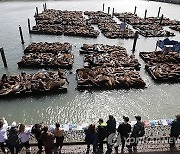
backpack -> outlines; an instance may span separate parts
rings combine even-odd
[[[145,130],[144,125],[137,125],[139,130],[138,131],[137,136],[139,137],[143,137],[145,133]]]

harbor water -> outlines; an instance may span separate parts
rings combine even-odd
[[[155,44],[158,39],[164,39],[163,37],[159,38],[145,38],[141,36],[138,38],[135,55],[141,64],[141,68],[140,73],[142,78],[146,83],[146,89],[115,90],[91,91],[85,91],[81,92],[76,90],[76,69],[83,67],[83,56],[79,54],[79,49],[83,43],[92,44],[99,43],[113,45],[120,45],[126,48],[129,54],[131,54],[133,39],[110,39],[106,38],[101,34],[96,38],[73,37],[69,36],[33,35],[28,33],[27,20],[29,17],[31,21],[31,26],[35,24],[34,17],[35,7],[39,7],[39,12],[41,12],[44,1],[0,1],[0,47],[4,48],[8,65],[8,69],[4,69],[2,61],[0,59],[0,77],[5,73],[9,75],[19,74],[21,71],[30,72],[44,71],[45,70],[31,69],[18,69],[17,63],[23,55],[23,51],[31,42],[68,42],[72,44],[72,52],[75,56],[74,63],[71,73],[67,72],[67,76],[70,83],[68,86],[68,92],[65,94],[57,94],[42,96],[32,96],[20,98],[14,98],[0,99],[0,117],[5,117],[10,122],[15,121],[27,124],[31,124],[44,121],[44,123],[51,124],[57,121],[61,123],[74,123],[78,124],[96,122],[98,118],[102,118],[107,119],[108,115],[110,114],[114,115],[116,119],[121,119],[123,115],[129,116],[131,120],[134,120],[134,115],[141,115],[143,119],[160,119],[165,118],[169,119],[174,117],[174,115],[180,112],[180,84],[178,83],[173,84],[163,83],[155,83],[144,69],[144,63],[139,56],[139,52],[144,51],[151,51],[155,50]],[[145,10],[147,9],[147,16],[157,16],[159,7],[161,6],[161,14],[172,19],[180,20],[180,5],[142,0],[97,0],[67,0],[65,1],[46,1],[48,8],[63,10],[100,11],[105,3],[105,11],[106,13],[109,6],[112,13],[112,8],[114,8],[116,12],[134,12],[134,7],[137,6],[137,16],[144,17]],[[25,43],[23,47],[20,40],[18,28],[19,25],[21,25],[23,32]],[[177,35],[169,38],[180,41],[180,33],[169,29],[168,27],[164,27]],[[118,19],[114,17],[117,22],[120,23]],[[95,30],[99,28],[94,25]]]

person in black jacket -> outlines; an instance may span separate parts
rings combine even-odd
[[[32,128],[31,132],[34,134],[37,141],[38,149],[39,149],[39,153],[41,153],[43,148],[41,147],[43,147],[42,136],[41,137],[42,133],[42,125],[40,124],[35,124]]]
[[[171,126],[170,137],[170,146],[171,150],[173,148],[175,148],[175,143],[177,139],[180,134],[180,114],[178,114],[177,116],[176,114],[176,119],[172,122]]]
[[[114,133],[116,133],[116,122],[115,118],[111,115],[109,115],[109,120],[107,122],[107,139],[108,137],[108,136]],[[107,141],[107,153],[111,153],[112,151],[112,147],[110,144],[109,145]]]
[[[87,150],[86,154],[89,154],[90,148],[91,143],[93,146],[93,153],[96,153],[97,145],[97,134],[95,129],[95,125],[91,124],[92,125],[89,125],[88,129],[85,129],[85,133],[86,137],[85,135],[85,141],[87,144]]]
[[[20,153],[19,152],[19,144],[18,131],[17,127],[16,122],[13,122],[10,129],[8,133],[8,138],[6,142],[7,146],[9,149],[11,153],[11,154],[15,154],[14,148],[15,150],[16,148],[16,154]]]
[[[120,124],[117,130],[118,132],[121,136],[121,142],[122,144],[121,153],[125,152],[124,151],[124,149],[127,138],[128,138],[131,131],[131,125],[127,122],[129,122],[129,118],[124,116],[123,115],[124,122]],[[117,154],[118,152],[117,153],[118,150],[118,146],[116,152]]]
[[[100,153],[103,153],[103,142],[104,140],[107,136],[107,124],[103,122],[103,120],[101,117],[98,122],[99,122],[99,124],[97,128],[97,133],[98,145],[98,149]]]
[[[145,123],[141,122],[141,116],[135,116],[135,117],[137,121],[138,122],[134,125],[132,133],[130,137],[130,144],[128,148],[129,148],[129,152],[131,153],[133,149],[134,152],[137,152],[138,138],[143,136],[145,132],[144,129],[144,124]]]

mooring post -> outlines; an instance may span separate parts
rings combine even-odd
[[[45,12],[45,4],[43,4],[43,9]]]
[[[104,12],[104,8],[105,4],[103,2],[103,10]]]
[[[29,34],[31,32],[30,21],[29,17],[28,19],[28,26]]]
[[[114,15],[114,9],[113,7],[112,16]]]
[[[135,51],[136,45],[136,43],[139,35],[137,30],[135,33],[133,46],[132,53],[136,52]]]
[[[147,11],[148,10],[145,10],[145,14],[144,19],[146,19]]]
[[[163,13],[160,19],[160,23],[159,23],[161,26],[163,19]]]
[[[136,11],[137,7],[135,5],[134,14],[136,14]]]
[[[47,4],[45,2],[45,10],[47,10]]]
[[[158,17],[159,17],[161,9],[161,7],[159,7],[158,14],[157,18]]]
[[[108,15],[110,11],[110,7],[108,7]]]
[[[36,14],[38,17],[38,7],[36,7]]]
[[[4,49],[2,48],[0,48],[1,55],[5,69],[6,68],[8,67],[7,64],[4,52]]]
[[[25,43],[23,38],[22,29],[20,25],[19,26],[19,30],[21,39],[21,43],[24,44]]]

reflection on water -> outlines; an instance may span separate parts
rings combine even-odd
[[[138,52],[143,51],[151,51],[155,49],[155,43],[158,38],[145,38],[140,36],[137,43],[137,47],[136,56],[142,65],[141,72],[142,78],[147,82],[147,88],[143,90],[121,90],[80,92],[75,90],[76,86],[75,73],[76,69],[83,66],[83,56],[79,55],[78,50],[83,43],[99,43],[120,45],[126,47],[129,53],[131,53],[133,40],[117,39],[107,39],[101,34],[97,39],[89,38],[58,36],[28,35],[27,18],[31,18],[31,24],[34,24],[33,16],[35,11],[35,7],[38,6],[41,12],[43,2],[39,1],[27,2],[0,2],[0,46],[4,47],[9,67],[7,71],[0,60],[0,77],[3,73],[12,74],[17,74],[22,71],[17,68],[17,63],[22,57],[24,48],[21,44],[18,29],[18,25],[22,26],[26,46],[32,42],[46,41],[51,42],[57,41],[64,42],[66,41],[72,43],[73,47],[73,52],[75,56],[75,63],[72,70],[73,74],[68,74],[68,78],[70,82],[67,94],[22,98],[9,99],[5,100],[0,100],[0,117],[5,116],[10,122],[14,120],[20,122],[31,123],[40,122],[51,123],[58,121],[65,123],[73,122],[74,123],[90,122],[92,121],[96,122],[99,117],[107,118],[108,114],[113,114],[117,119],[121,119],[122,115],[129,115],[132,119],[134,115],[139,114],[145,119],[172,118],[174,114],[180,111],[179,102],[179,84],[155,84],[144,70],[144,62],[138,57]],[[65,10],[93,10],[95,11],[102,10],[102,4],[105,3],[105,10],[107,13],[107,7],[115,8],[115,12],[134,11],[134,7],[137,6],[137,14],[143,18],[145,9],[148,10],[147,16],[157,16],[159,6],[161,6],[161,12],[167,17],[180,20],[180,6],[178,5],[155,2],[149,2],[141,0],[136,0],[106,1],[94,0],[93,5],[92,6],[92,1],[47,1],[47,7],[50,8]],[[180,41],[180,34],[174,31],[177,36],[172,38]],[[22,69],[25,71],[30,72],[34,72],[39,70]]]

